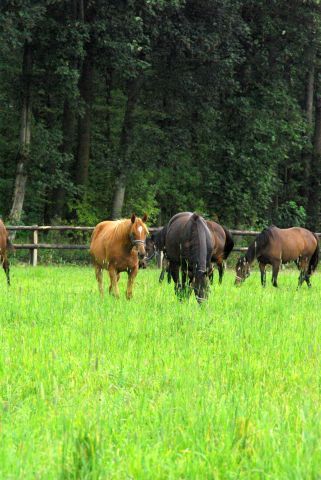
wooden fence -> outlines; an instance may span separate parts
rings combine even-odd
[[[11,232],[30,232],[30,243],[13,243],[16,250],[30,250],[30,264],[36,266],[38,262],[38,250],[43,249],[78,250],[89,250],[89,244],[71,244],[49,243],[43,243],[39,241],[39,235],[44,232],[56,231],[63,232],[69,231],[80,232],[92,232],[95,227],[79,226],[43,226],[34,225],[30,226],[6,226],[7,230]],[[229,230],[234,237],[242,236],[243,237],[252,237],[257,235],[261,232],[256,231],[231,229]],[[232,251],[239,252],[243,252],[248,249],[245,247],[236,247]],[[148,229],[152,232],[159,229],[152,227]],[[321,236],[321,232],[315,235]]]

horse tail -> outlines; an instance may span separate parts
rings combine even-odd
[[[223,229],[225,233],[226,236],[224,248],[224,260],[226,260],[233,249],[234,247],[234,241],[231,234],[228,230],[223,227]]]
[[[310,275],[316,270],[319,260],[319,240],[317,236],[313,232],[314,237],[316,238],[317,244],[316,248],[313,254],[310,259],[308,269],[308,274]]]

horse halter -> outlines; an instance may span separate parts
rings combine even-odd
[[[137,245],[141,244],[145,246],[146,243],[145,240],[137,239],[135,239],[133,233],[129,233],[131,234],[129,235],[131,243],[133,247]]]
[[[146,257],[146,261],[148,262],[153,259],[156,254],[156,248],[154,244],[153,246],[153,250],[152,254],[148,257]]]
[[[236,275],[236,279],[241,281],[242,282],[246,280],[250,275],[250,272],[246,272],[248,273],[244,274],[244,276],[240,277],[242,276]]]

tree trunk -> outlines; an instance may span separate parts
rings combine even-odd
[[[64,165],[64,169],[69,172],[70,166],[70,159],[73,153],[75,134],[76,121],[75,116],[75,110],[71,105],[68,99],[65,99],[64,104],[62,126],[63,137],[62,142],[60,149],[61,153],[66,156],[66,165]],[[52,217],[55,216],[60,218],[64,218],[65,212],[66,191],[63,186],[59,186],[58,188],[54,190],[52,197],[52,204],[53,206]]]
[[[115,183],[115,190],[112,209],[112,218],[116,219],[121,217],[126,189],[127,175],[129,167],[129,151],[134,125],[134,113],[138,98],[138,95],[141,83],[141,78],[139,78],[129,81],[127,87],[127,99],[125,111],[119,145],[118,152],[119,165],[118,166],[118,176]]]
[[[70,173],[73,163],[71,163],[71,158],[74,154],[74,150],[76,127],[76,121],[75,108],[70,101],[66,92],[63,108],[62,127],[62,142],[59,149],[62,155],[65,156],[66,162],[64,165],[64,170]],[[66,191],[64,186],[60,185],[52,191],[51,197],[50,220],[54,217],[63,218],[66,213],[65,209],[66,197]],[[84,21],[83,17],[84,13],[84,6],[82,0],[72,0],[72,2],[65,2],[65,9],[64,13],[66,18],[70,18],[72,22],[78,21],[79,20]],[[78,69],[79,59],[75,56],[71,61],[72,66],[75,70]]]
[[[123,207],[126,188],[126,176],[124,175],[119,175],[119,176],[116,181],[116,185],[113,202],[112,213],[112,217],[113,219],[117,219],[121,218],[122,211]]]
[[[30,158],[31,119],[32,111],[31,89],[32,79],[32,49],[30,44],[27,40],[24,45],[22,72],[22,107],[20,133],[20,146],[17,158],[17,166],[15,183],[11,209],[9,217],[10,223],[19,223],[23,209],[27,179],[27,169]]]
[[[315,52],[311,57],[310,67],[307,76],[306,84],[305,105],[305,112],[309,129],[309,134],[312,134],[313,122],[314,91],[315,87]],[[310,208],[307,204],[309,200],[310,176],[310,172],[312,160],[312,154],[311,150],[308,145],[303,147],[301,154],[302,168],[302,184],[299,190],[299,194],[308,201],[304,206]],[[312,137],[311,142],[312,144]]]
[[[313,152],[311,162],[309,191],[308,212],[308,224],[311,229],[315,231],[320,228],[320,187],[321,165],[321,94],[316,95],[315,120],[315,124],[313,146]]]
[[[311,128],[313,124],[313,106],[314,90],[315,68],[314,62],[310,68],[310,69],[308,73],[307,83],[306,96],[306,114],[308,123]]]
[[[113,77],[113,73],[112,69],[107,69],[105,76],[106,90],[106,106],[107,110],[105,120],[105,129],[106,141],[108,145],[109,146],[110,146],[111,140],[111,115],[112,93]]]
[[[93,81],[93,65],[91,49],[88,47],[86,56],[83,63],[79,89],[80,87],[80,95],[84,102],[84,112],[79,120],[78,127],[78,142],[77,157],[75,179],[77,185],[82,186],[86,185],[88,178],[88,174],[90,151],[91,114]]]

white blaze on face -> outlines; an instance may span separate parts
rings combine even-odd
[[[143,228],[141,225],[140,227],[139,225],[138,230],[140,237],[141,239],[142,235]]]

